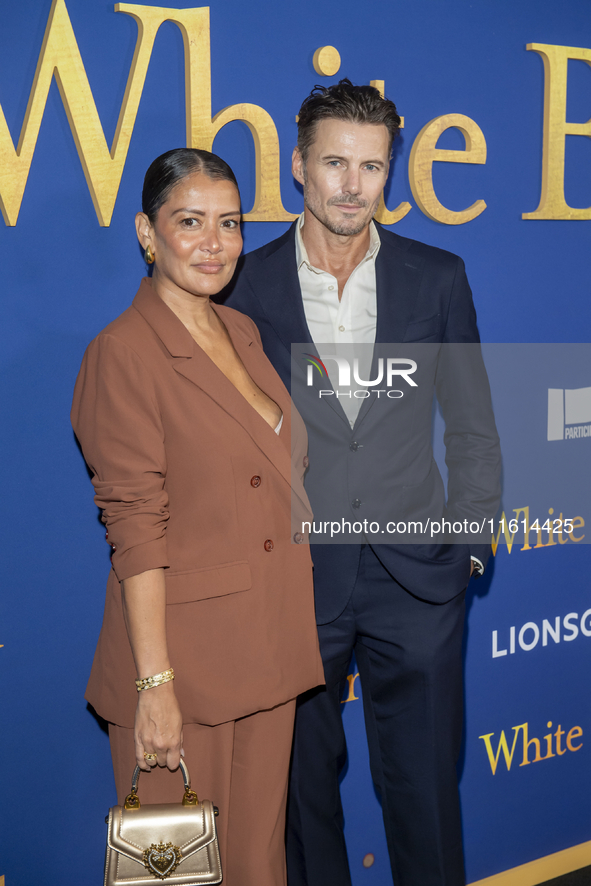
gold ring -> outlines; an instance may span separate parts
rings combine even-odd
[[[144,752],[144,756],[145,760],[150,762],[152,761],[156,761],[157,759],[157,754],[153,753],[148,753]]]

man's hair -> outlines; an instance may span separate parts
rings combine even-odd
[[[382,97],[378,89],[368,85],[355,86],[346,77],[337,84],[327,87],[316,85],[304,101],[299,112],[298,127],[298,147],[304,163],[315,137],[317,127],[320,121],[326,119],[335,119],[356,123],[386,126],[389,134],[389,155],[395,137],[399,133],[401,120],[392,101]]]

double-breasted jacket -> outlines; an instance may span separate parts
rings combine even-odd
[[[187,329],[144,279],[131,307],[102,331],[86,350],[75,390],[71,421],[94,479],[95,499],[107,528],[112,557],[103,622],[86,696],[101,717],[122,726],[133,726],[136,703],[135,668],[123,616],[120,582],[128,577],[160,567],[165,569],[167,639],[183,721],[213,725],[275,706],[324,681],[315,628],[310,552],[299,526],[311,516],[302,480],[307,461],[305,429],[281,380],[264,354],[254,322],[229,307],[213,306],[228,331],[238,355],[256,384],[282,408],[284,419],[278,436],[194,341]]]

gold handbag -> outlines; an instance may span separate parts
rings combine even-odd
[[[218,811],[210,800],[199,801],[196,793],[191,790],[189,772],[182,758],[180,763],[185,789],[181,804],[154,804],[141,806],[137,791],[140,769],[137,765],[133,773],[131,792],[126,798],[124,806],[114,806],[109,811],[104,886],[152,886],[159,880],[166,880],[167,886],[198,886],[222,883],[222,873],[215,819]]]

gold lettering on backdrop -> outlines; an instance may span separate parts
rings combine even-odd
[[[109,225],[117,195],[156,33],[163,20],[157,9],[135,7],[147,13],[142,18],[130,11],[138,23],[138,38],[112,147],[109,151],[64,0],[54,0],[49,17],[18,145],[15,151],[3,112],[0,107],[0,205],[7,226],[16,224],[53,76],[55,76],[98,218],[101,225]]]
[[[523,724],[513,727],[514,735],[511,750],[509,750],[504,730],[501,733],[500,738],[496,753],[494,751],[491,743],[494,733],[479,736],[485,743],[486,749],[493,776],[495,776],[501,752],[502,751],[505,759],[505,763],[508,771],[510,771],[516,746],[519,730],[523,730],[528,724]]]
[[[407,215],[412,208],[411,204],[406,201],[401,202],[395,210],[390,211],[386,208],[383,193],[382,193],[377,211],[374,218],[380,223],[386,225],[395,224]],[[371,80],[369,84],[378,90],[383,98],[385,95],[385,80]],[[404,129],[404,118],[401,117],[400,129]]]
[[[538,762],[545,758],[542,757],[540,746],[540,740],[535,737],[529,739],[528,728],[528,723],[524,723],[522,728],[523,730],[523,761],[518,765],[523,766],[529,765],[533,762]],[[529,761],[529,748],[533,746],[535,755],[533,761]]]
[[[455,211],[448,209],[441,204],[434,191],[432,176],[433,162],[445,162],[485,164],[487,152],[485,137],[479,126],[470,117],[453,113],[437,117],[425,125],[418,135],[412,147],[409,163],[409,176],[412,193],[420,208],[429,218],[442,223],[452,225],[463,224],[472,220],[482,213],[486,207],[484,200],[480,199],[462,211]],[[452,127],[459,129],[465,138],[466,149],[462,151],[436,148],[437,140],[445,130]]]
[[[527,45],[526,49],[536,51],[542,58],[544,66],[544,106],[542,183],[540,203],[535,211],[521,214],[523,219],[567,219],[572,220],[591,219],[591,208],[572,208],[566,202],[564,193],[565,141],[567,135],[585,135],[591,138],[591,119],[584,123],[570,123],[566,121],[567,83],[568,59],[577,59],[591,65],[591,49],[533,43]]]
[[[583,747],[583,741],[574,746],[573,741],[583,737],[583,730],[579,725],[571,728],[567,735],[559,723],[555,732],[543,736],[546,745],[544,749],[546,753],[542,757],[541,748],[541,740],[536,737],[529,738],[529,726],[528,722],[512,727],[514,734],[510,750],[504,730],[500,734],[499,741],[495,752],[492,741],[496,733],[489,733],[478,737],[484,741],[489,764],[493,777],[496,773],[502,752],[507,770],[510,772],[517,745],[518,737],[521,733],[523,757],[520,767],[562,756],[569,750],[574,753]],[[561,738],[566,734],[566,741],[567,749],[562,748]],[[552,729],[552,721],[547,721],[547,728]],[[552,751],[553,739],[557,740],[554,744],[556,753]],[[529,758],[531,747],[533,759]]]
[[[185,53],[187,145],[211,151],[216,134],[223,126],[232,121],[241,120],[247,125],[253,137],[256,157],[256,193],[252,210],[244,215],[244,221],[293,221],[298,215],[287,212],[282,206],[280,190],[279,144],[276,127],[270,115],[261,107],[247,103],[230,105],[211,118],[211,82],[209,20],[209,7],[191,10],[167,10],[170,19],[180,26],[183,37]],[[199,24],[195,28],[191,16],[199,15]],[[191,27],[186,26],[190,18]]]
[[[180,27],[185,47],[187,124],[187,145],[211,150],[215,135],[227,123],[233,120],[244,120],[253,135],[256,155],[256,194],[253,209],[244,218],[251,221],[293,220],[296,216],[286,212],[281,204],[279,170],[279,144],[276,128],[268,113],[256,105],[240,104],[227,107],[211,118],[211,82],[208,8],[180,9],[135,5],[124,3],[116,4],[115,10],[132,16],[138,24],[138,38],[113,143],[109,150],[64,0],[54,0],[49,17],[18,145],[15,150],[1,107],[0,112],[0,207],[7,225],[16,225],[52,79],[54,73],[99,221],[104,227],[110,224],[156,34],[162,23],[169,19]]]
[[[324,46],[318,48],[315,52],[313,58],[313,65],[316,72],[322,76],[332,77],[338,72],[341,66],[341,58],[337,49],[332,46]]]
[[[571,532],[568,533],[569,538],[576,543],[582,541],[586,535],[583,534],[579,536],[575,537],[574,534],[575,529],[584,527],[585,523],[584,519],[580,516],[576,516],[578,517],[573,518],[572,523],[573,528]]]
[[[347,698],[343,699],[341,703],[349,702],[355,700],[359,700],[357,696],[355,696],[355,681],[359,676],[359,672],[347,675],[348,687],[348,694]]]
[[[231,105],[212,116],[209,7],[181,9],[120,3],[114,9],[132,16],[138,24],[138,36],[113,143],[109,151],[66,5],[66,0],[53,0],[19,141],[16,150],[0,106],[0,208],[7,225],[16,225],[53,76],[57,83],[100,225],[110,224],[156,36],[161,24],[170,19],[182,32],[185,54],[187,145],[212,150],[215,137],[222,127],[233,121],[244,121],[252,135],[255,149],[256,189],[253,207],[244,217],[246,221],[290,221],[298,217],[283,208],[280,190],[280,152],[278,134],[272,118],[262,107],[247,103]],[[567,205],[564,194],[565,140],[567,135],[591,135],[591,119],[584,123],[566,122],[567,71],[569,58],[591,63],[591,49],[531,43],[526,46],[544,59],[545,81],[542,186],[540,203],[536,211],[522,214],[524,219],[591,219],[591,208],[574,208]],[[454,225],[468,223],[483,212],[487,204],[481,199],[462,211],[453,211],[443,206],[435,194],[432,175],[434,162],[485,164],[487,151],[484,135],[474,120],[460,114],[445,114],[427,123],[416,138],[410,155],[409,174],[411,189],[421,211],[437,222]],[[412,205],[405,200],[393,211],[387,209],[382,195],[375,219],[384,224],[393,225],[407,215]],[[437,149],[436,145],[440,136],[449,127],[459,128],[466,141],[465,151]],[[384,96],[384,80],[370,81]]]
[[[508,553],[511,553],[512,548],[515,536],[519,528],[519,518],[522,513],[524,516],[522,522],[524,533],[524,547],[520,550],[530,550],[529,539],[529,506],[513,509],[515,517],[512,521],[507,519],[503,510],[497,535],[492,537],[491,544],[493,555],[496,555],[500,537],[502,531],[504,535]],[[516,528],[512,531],[512,524]]]
[[[567,746],[570,751],[575,752],[583,746],[582,742],[576,746],[573,746],[572,741],[577,738],[581,737],[583,735],[583,731],[581,727],[575,725],[569,732],[566,740]]]
[[[545,520],[541,519],[530,520],[529,506],[513,509],[514,517],[507,518],[504,510],[498,522],[498,529],[496,534],[492,533],[491,544],[492,552],[495,557],[499,548],[500,536],[504,535],[508,554],[510,554],[517,534],[523,530],[524,542],[521,551],[528,551],[556,545],[557,541],[561,545],[568,543],[568,539],[575,544],[584,540],[585,533],[575,536],[574,532],[585,527],[585,519],[579,515],[573,518],[564,518],[562,511],[558,517],[554,517],[554,508],[548,508],[549,517]],[[536,532],[536,542],[533,547],[530,543],[530,532]],[[566,539],[562,534],[568,535]],[[542,540],[547,537],[547,541]]]

